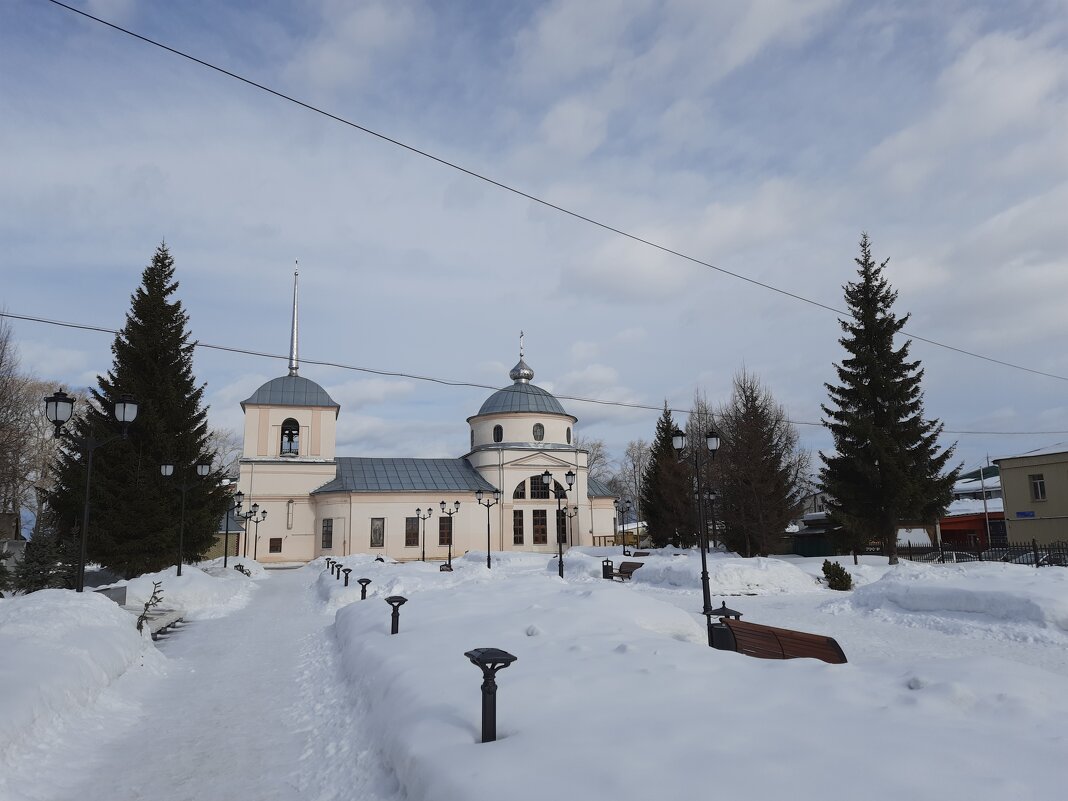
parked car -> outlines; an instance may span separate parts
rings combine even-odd
[[[1056,552],[1039,553],[1039,566],[1068,566],[1068,553],[1054,551]],[[1011,563],[1018,564],[1035,565],[1035,553],[1032,551],[1020,555],[1012,559]]]
[[[967,552],[949,550],[940,552],[936,550],[916,557],[914,561],[922,562],[941,563],[950,563],[979,561],[979,558],[975,554]]]

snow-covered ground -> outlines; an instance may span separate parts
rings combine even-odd
[[[350,587],[329,575],[322,560],[300,569],[262,572],[254,563],[252,579],[212,564],[128,582],[131,603],[148,595],[156,579],[193,621],[159,644],[137,636],[131,616],[99,595],[49,591],[0,603],[0,800],[381,799],[563,798],[630,799],[711,797],[818,799],[1060,799],[1064,791],[1063,755],[1068,738],[1068,569],[982,563],[887,566],[882,559],[843,560],[858,589],[835,593],[817,583],[823,559],[740,559],[717,553],[708,558],[715,605],[724,600],[748,620],[835,636],[850,660],[848,665],[754,659],[706,647],[697,553],[653,552],[629,584],[601,580],[601,559],[625,560],[618,549],[575,549],[565,556],[565,580],[558,579],[555,559],[529,554],[496,555],[489,571],[483,551],[454,559],[454,572],[440,572],[436,564],[375,562],[370,556],[349,556]],[[503,648],[518,659],[498,675],[498,742],[480,743],[481,675],[463,653],[481,647]],[[389,595],[404,595],[398,636],[390,636]],[[359,577],[371,578],[367,600],[360,601]]]

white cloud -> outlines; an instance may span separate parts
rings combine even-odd
[[[969,43],[939,77],[929,113],[879,143],[868,156],[868,168],[884,177],[890,187],[905,194],[919,191],[937,180],[947,181],[952,174],[954,184],[981,187],[996,174],[1001,181],[1014,176],[1005,172],[1006,162],[1033,175],[1048,168],[1050,159],[1059,156],[1064,169],[1065,139],[1053,133],[1068,126],[1068,52],[1050,42],[1046,33],[1020,34],[996,31]],[[1027,157],[1028,151],[1041,157],[1035,160]]]
[[[406,47],[425,34],[426,11],[418,0],[321,0],[318,9],[322,22],[317,35],[299,49],[288,68],[289,78],[304,89],[319,93],[349,87],[363,87],[375,77],[375,67],[381,62],[400,57]]]

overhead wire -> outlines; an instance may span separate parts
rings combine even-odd
[[[423,375],[396,370],[390,370],[352,365],[338,362],[301,357],[299,363],[381,376],[425,382],[452,387],[482,389],[493,391],[500,390],[498,386],[476,382]],[[80,330],[119,335],[118,330],[100,326],[46,318],[0,310],[0,317]],[[632,402],[610,400],[563,394],[554,394],[555,398],[581,403],[646,411],[662,412],[665,407]],[[192,344],[196,348],[289,362],[289,355],[276,354],[228,345],[208,343],[195,340]],[[954,435],[985,436],[1039,436],[1068,434],[1068,431],[986,431],[945,429],[942,433]],[[792,425],[822,427],[822,422],[787,419]],[[674,414],[691,415],[692,409],[667,407]]]
[[[713,264],[552,202],[395,138],[345,118],[234,72],[57,0],[47,0],[52,4],[83,17],[267,93],[271,95],[400,148],[535,203],[617,235],[719,273],[809,305],[847,317],[851,316],[847,311]],[[1013,369],[1068,382],[1068,377],[1040,370],[971,351],[917,334],[902,329],[902,334],[924,343],[960,354]]]

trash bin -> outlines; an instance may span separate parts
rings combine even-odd
[[[614,564],[612,560],[608,559],[604,559],[602,562],[602,578],[610,580],[613,578]]]
[[[735,651],[736,647],[734,636],[728,627],[723,623],[715,623],[711,625],[712,633],[712,646],[717,649]]]

